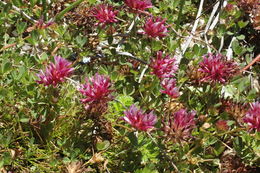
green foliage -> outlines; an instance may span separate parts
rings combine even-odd
[[[74,168],[79,172],[132,172],[136,173],[181,172],[222,172],[225,167],[225,163],[233,155],[240,159],[233,169],[243,168],[253,172],[260,164],[260,133],[253,130],[249,131],[243,119],[251,103],[259,100],[259,61],[243,71],[244,67],[252,62],[259,52],[259,44],[251,40],[259,40],[259,32],[253,29],[247,14],[236,5],[231,12],[219,7],[215,15],[220,17],[209,25],[210,29],[206,30],[215,2],[204,2],[202,14],[198,17],[199,23],[196,31],[192,32],[200,1],[196,0],[152,0],[153,6],[145,12],[166,19],[168,36],[163,38],[152,38],[140,33],[147,19],[147,15],[142,13],[134,13],[121,1],[108,0],[103,2],[114,6],[119,11],[116,18],[118,22],[103,27],[95,25],[96,20],[87,10],[102,2],[95,0],[59,1],[31,0],[27,2],[20,0],[0,2],[0,172],[70,172]],[[230,56],[238,65],[240,72],[225,84],[216,83],[212,84],[198,82],[200,78],[198,71],[202,56],[210,51]],[[96,115],[95,109],[88,110],[81,101],[84,96],[78,91],[81,84],[85,82],[85,78],[91,77],[96,73],[107,75],[111,80],[113,92],[109,101],[97,108],[104,111]],[[181,96],[174,100],[162,92],[161,80],[151,73],[152,69],[149,65],[152,59],[156,58],[157,51],[162,51],[166,54],[176,58],[179,62],[175,76]],[[37,74],[53,61],[53,55],[59,55],[71,62],[74,69],[73,74],[55,87],[37,84]],[[196,111],[196,127],[192,130],[191,137],[185,141],[175,139],[178,134],[166,134],[163,123],[181,108]],[[145,132],[137,130],[122,119],[124,112],[134,103],[147,113],[153,110],[158,120],[151,131]],[[228,130],[221,131],[216,124],[220,120],[227,120]],[[191,41],[186,50],[183,49],[190,37]],[[39,24],[41,18],[44,24]],[[227,106],[225,101],[229,101]]]

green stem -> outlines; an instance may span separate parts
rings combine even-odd
[[[47,17],[47,11],[46,13],[47,5],[46,0],[42,0],[43,9],[42,14],[43,12],[42,17],[43,15],[43,20],[46,21]]]
[[[180,27],[180,25],[182,14],[183,9],[185,2],[185,0],[181,0],[180,5],[180,9],[178,14],[178,18],[176,22],[176,30],[177,32]]]
[[[77,6],[85,0],[78,0],[76,1],[63,10],[58,14],[55,16],[54,21],[58,21],[59,20],[68,12]]]

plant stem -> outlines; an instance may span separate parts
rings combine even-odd
[[[159,148],[161,151],[162,152],[163,152],[165,156],[170,162],[174,168],[178,173],[180,173],[180,172],[177,167],[173,162],[171,159],[163,149],[161,149],[161,147],[159,145],[148,131],[147,134],[151,139]]]

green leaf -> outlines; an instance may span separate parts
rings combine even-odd
[[[3,64],[2,67],[2,72],[5,73],[11,70],[12,66],[13,65],[9,62],[7,62]]]
[[[47,53],[43,52],[40,57],[40,59],[42,62],[48,59],[48,57]]]
[[[88,0],[89,4],[95,4],[97,1],[98,0]]]
[[[39,33],[38,35],[37,30],[36,32],[35,30],[31,32],[31,37],[29,37],[26,39],[30,44],[35,45],[36,45],[39,37]]]
[[[105,141],[97,142],[96,146],[98,150],[104,150],[109,147],[110,143],[108,140],[103,140]]]
[[[239,20],[238,25],[240,28],[245,28],[243,27],[248,26],[246,25],[250,22],[248,21],[243,22],[245,21],[240,21]]]
[[[20,7],[22,5],[22,1],[20,0],[12,0],[12,2],[15,6]]]
[[[28,123],[30,119],[28,118],[20,118],[20,122],[24,123]]]
[[[134,173],[158,173],[158,171],[157,170],[153,170],[148,167],[144,167],[146,168],[136,170]]]
[[[15,79],[18,80],[20,80],[24,75],[26,71],[26,67],[24,66],[20,66],[22,67],[19,67],[18,73],[19,72]]]
[[[241,46],[240,48],[239,42],[236,40],[234,40],[232,44],[232,47],[234,51],[237,55],[240,55],[241,54],[243,50]]]
[[[0,88],[0,99],[5,98],[7,96],[8,92],[8,90],[4,88]]]
[[[245,35],[240,35],[236,37],[238,40],[244,40],[245,39]]]
[[[22,34],[25,30],[27,26],[27,23],[23,22],[19,22],[18,24],[17,22],[16,29],[17,27],[17,32],[20,34]]]
[[[37,0],[30,0],[30,6],[33,7],[34,7],[37,2]]]
[[[161,42],[162,41],[153,40],[152,43],[152,47],[153,51],[157,51],[161,49],[163,46]]]
[[[120,96],[119,95],[118,99],[123,105],[127,107],[133,104],[134,99],[130,96],[124,95]]]
[[[139,145],[138,144],[138,139],[134,133],[136,132],[132,132],[128,134],[128,138],[129,138],[131,144],[135,146]]]
[[[87,42],[87,38],[84,36],[80,36],[79,34],[76,38],[76,43],[81,47],[83,47],[86,42]]]

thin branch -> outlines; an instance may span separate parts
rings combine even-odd
[[[121,55],[126,56],[137,61],[138,61],[143,64],[147,65],[149,64],[145,61],[136,57],[130,53],[128,52],[117,52],[118,55]]]
[[[245,67],[239,72],[244,72],[245,71],[255,64],[256,62],[260,62],[260,53],[258,56]]]
[[[141,73],[140,77],[138,81],[138,83],[141,83],[142,80],[146,70],[147,70],[149,66],[147,64]]]
[[[201,15],[203,7],[204,1],[205,0],[201,0],[200,3],[199,8],[197,14],[197,16],[192,29],[191,33],[194,34],[198,26],[199,18],[197,18]],[[184,54],[186,51],[188,47],[189,46],[192,39],[193,35],[190,35],[189,37],[183,46],[182,50],[182,54]]]

